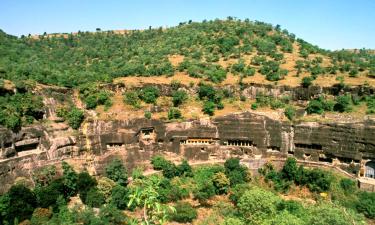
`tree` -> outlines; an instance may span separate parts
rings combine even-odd
[[[129,91],[131,92],[125,92],[127,93],[123,94],[123,99],[124,103],[132,106],[135,108],[140,108],[140,102],[139,98],[138,93],[134,91]]]
[[[359,200],[356,206],[357,211],[364,214],[367,218],[374,219],[375,217],[375,193],[366,192],[362,192],[358,194]]]
[[[226,173],[221,172],[217,172],[219,173],[214,174],[212,181],[213,181],[213,185],[214,185],[216,189],[216,193],[219,194],[223,194],[227,193],[228,190],[230,186],[230,181],[225,174]]]
[[[144,117],[147,119],[151,119],[152,115],[153,114],[149,111],[145,111],[144,113]]]
[[[186,92],[182,90],[178,90],[178,91],[173,92],[172,96],[172,100],[174,107],[177,107],[182,104],[186,101],[188,97]]]
[[[179,176],[193,177],[193,173],[192,169],[187,160],[184,159],[181,164],[177,166],[177,168]]]
[[[74,106],[68,114],[67,113],[67,118],[69,126],[70,126],[74,129],[78,129],[83,121],[84,119],[84,112],[81,110],[75,107]]]
[[[150,103],[155,104],[157,99],[159,96],[160,92],[158,88],[157,87],[149,86],[144,88],[140,91],[139,98],[142,100],[147,103]]]
[[[209,115],[212,116],[214,115],[215,107],[215,103],[214,103],[211,101],[205,101],[203,107],[203,111],[204,113]]]
[[[293,120],[294,116],[295,118],[296,111],[294,107],[290,106],[289,106],[285,108],[284,114],[289,120]]]
[[[23,221],[23,220],[31,218],[31,216],[34,210],[37,206],[37,200],[35,195],[31,190],[26,187],[22,185],[16,185],[11,187],[7,194],[7,195],[9,199],[9,207],[7,210],[6,221],[10,222],[8,223],[13,223],[14,219],[16,219],[19,221]]]
[[[265,219],[275,216],[277,212],[276,206],[281,200],[279,197],[271,192],[258,188],[252,188],[244,193],[242,197],[239,199],[238,206],[240,212],[245,219],[248,223],[257,224],[261,223]]]
[[[314,78],[310,76],[306,77],[303,77],[301,83],[302,86],[306,88],[310,86],[311,84],[312,86],[312,80],[313,82]]]
[[[197,210],[191,206],[191,204],[187,202],[177,202],[175,206],[175,212],[172,214],[171,219],[174,221],[181,223],[190,223],[195,219],[197,218]]]
[[[336,104],[334,106],[334,110],[340,112],[350,112],[352,109],[351,105],[352,101],[351,95],[349,94],[345,94],[347,95],[338,96],[336,99]]]
[[[199,203],[203,205],[207,203],[207,200],[215,195],[215,188],[212,182],[213,181],[207,180],[205,183],[199,184],[197,188],[193,191],[194,197],[196,199],[200,202]]]
[[[128,176],[127,171],[122,162],[120,159],[117,158],[113,160],[105,167],[105,171],[106,177],[107,177],[119,184],[119,185],[126,186],[128,181]]]
[[[289,157],[288,157],[281,171],[281,174],[282,178],[286,179],[290,181],[295,181],[297,180],[298,170],[297,162],[295,158]]]
[[[76,194],[78,190],[77,189],[77,184],[78,176],[76,172],[74,170],[67,162],[63,161],[62,163],[63,173],[63,184],[66,186],[67,190],[67,196],[72,196]]]
[[[170,163],[169,161],[164,158],[164,157],[160,155],[156,155],[151,158],[151,164],[153,165],[153,169],[158,170],[162,170],[166,165]]]
[[[171,108],[170,108],[168,112],[168,118],[169,120],[176,119],[180,119],[182,116],[181,111],[177,108],[173,108],[175,107]]]
[[[114,205],[117,208],[123,210],[125,210],[129,201],[129,197],[130,193],[128,189],[127,188],[120,185],[116,185],[112,190],[110,204]]]
[[[159,178],[155,177],[151,177],[150,179],[146,179],[142,180],[139,179],[134,181],[135,183],[135,187],[134,191],[130,195],[130,199],[128,203],[128,208],[134,206],[141,206],[143,213],[143,224],[147,225],[156,223],[163,224],[167,221],[169,213],[175,211],[175,208],[171,206],[167,206],[160,203],[159,199],[159,195],[157,191],[157,186],[158,188],[160,182]]]
[[[84,202],[86,204],[91,207],[99,208],[100,207],[105,203],[105,196],[96,188],[91,188],[87,193],[86,198]]]

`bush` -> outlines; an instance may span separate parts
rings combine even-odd
[[[114,205],[117,208],[123,210],[125,210],[129,201],[130,197],[129,197],[130,195],[129,190],[125,187],[118,185],[116,185],[112,190],[110,204]]]
[[[359,199],[359,200],[356,207],[357,211],[364,214],[367,218],[374,219],[375,217],[375,193],[371,192],[362,192],[358,195]]]
[[[257,224],[264,220],[264,219],[272,217],[276,215],[277,211],[276,207],[281,200],[278,196],[271,192],[258,188],[254,188],[250,190],[247,190],[239,200],[238,205],[239,210],[242,215],[248,222],[253,224]]]
[[[340,187],[345,191],[343,192],[349,193],[353,193],[356,189],[356,182],[351,179],[347,178],[344,178],[340,180]]]
[[[248,190],[250,189],[250,188],[249,184],[245,183],[240,183],[242,184],[238,184],[231,188],[230,189],[230,194],[229,199],[236,205],[237,205],[239,200],[244,193]]]
[[[105,198],[103,194],[99,192],[96,188],[91,188],[87,193],[86,198],[84,202],[87,205],[91,207],[98,208],[102,206],[105,202]]]
[[[120,159],[113,159],[105,168],[105,173],[108,178],[114,181],[120,185],[125,186],[127,185],[128,177],[127,171],[122,162]]]
[[[180,119],[182,116],[181,111],[177,108],[173,108],[175,107],[171,108],[170,108],[168,112],[168,118],[169,120],[176,119]]]
[[[310,114],[322,114],[324,111],[322,102],[319,100],[311,100],[308,105],[306,109],[307,113]]]
[[[156,155],[151,158],[151,164],[153,165],[153,169],[156,170],[161,170],[166,167],[166,165],[170,163],[169,161],[164,158],[164,157],[160,155]]]
[[[186,92],[182,90],[177,91],[173,92],[172,97],[173,106],[176,107],[177,107],[182,104],[186,101],[188,97]]]
[[[225,169],[225,173],[228,178],[229,178],[231,187],[232,186],[234,186],[238,184],[243,183],[247,181],[247,169],[244,167],[240,165],[239,160],[238,158],[229,158],[231,159],[227,159],[224,164]]]
[[[166,164],[162,170],[163,176],[170,179],[174,177],[179,175],[179,173],[178,169],[175,164],[174,164],[170,162]]]
[[[311,214],[310,219],[307,223],[313,225],[339,224],[342,225],[360,224],[364,222],[363,221],[362,219],[355,216],[353,214],[350,210],[346,209],[330,204],[322,204],[312,208],[310,211]]]
[[[301,85],[306,88],[310,86],[311,85],[313,80],[314,80],[314,78],[310,76],[306,77],[304,77],[301,82]]]
[[[97,185],[97,182],[95,178],[94,178],[86,172],[82,172],[78,174],[77,186],[78,192],[86,192]]]
[[[227,193],[228,190],[230,186],[230,181],[225,174],[226,173],[221,172],[217,172],[219,173],[214,174],[212,181],[214,186],[215,186],[216,192],[218,194],[223,194]]]
[[[83,121],[84,119],[84,112],[81,110],[75,107],[73,107],[70,112],[69,111],[67,115],[67,119],[69,126],[70,126],[74,129],[78,129]]]
[[[293,120],[295,116],[296,112],[295,108],[291,106],[289,106],[285,109],[284,114],[289,120]]]
[[[149,111],[145,111],[144,113],[144,117],[147,119],[151,119],[152,115],[153,114]]]
[[[191,167],[188,163],[187,160],[183,160],[181,164],[177,166],[177,168],[179,176],[193,177],[191,176],[193,176],[193,172]]]
[[[203,106],[203,110],[202,110],[204,113],[209,115],[212,116],[214,115],[215,107],[215,103],[214,103],[210,101],[205,101],[204,105]]]
[[[144,102],[149,103],[155,104],[157,99],[159,96],[159,92],[160,92],[158,88],[157,87],[149,86],[142,89],[139,94],[139,98],[144,101]]]
[[[200,203],[201,204],[206,204],[207,200],[215,195],[215,188],[213,184],[210,180],[207,180],[205,183],[201,184],[199,184],[197,188],[193,191],[194,198],[198,200]]]
[[[197,218],[197,210],[190,205],[192,204],[185,202],[177,202],[175,206],[176,211],[172,214],[171,219],[174,221],[181,223],[190,223],[195,219]]]
[[[334,110],[340,112],[350,112],[352,109],[351,102],[352,104],[352,99],[350,94],[348,94],[346,95],[338,96],[336,99],[336,104],[334,106]]]
[[[123,99],[124,103],[132,106],[135,108],[140,108],[140,100],[137,92],[133,91],[129,91],[131,92],[127,92],[123,95]]]
[[[30,219],[32,214],[34,210],[37,206],[37,200],[35,194],[28,188],[22,185],[15,185],[10,188],[7,194],[8,202],[9,200],[9,205],[7,205],[7,208],[5,218],[10,224],[13,224],[14,219],[17,219],[18,221],[22,221],[26,219]]]
[[[34,191],[36,195],[38,202],[38,206],[42,207],[43,208],[47,208],[52,207],[55,211],[57,208],[57,201],[60,196],[67,198],[66,194],[65,193],[65,187],[62,179],[57,179],[53,181],[47,186],[38,188],[37,187]]]
[[[297,162],[295,158],[289,157],[288,157],[281,171],[281,175],[283,179],[286,179],[290,181],[295,181],[297,180],[298,170]]]
[[[128,220],[127,216],[121,211],[116,208],[112,205],[106,205],[100,208],[98,217],[100,218],[100,223],[98,224],[116,225],[119,224],[127,224],[127,220]],[[91,223],[94,224],[96,223]]]

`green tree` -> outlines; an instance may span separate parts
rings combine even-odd
[[[178,91],[173,92],[172,96],[172,100],[174,107],[177,107],[184,103],[187,99],[188,97],[186,92],[182,90],[178,90]]]
[[[301,83],[302,86],[306,88],[310,86],[310,84],[311,86],[314,79],[313,77],[309,76],[307,77],[303,77]]]
[[[284,114],[289,120],[293,120],[295,116],[296,112],[295,108],[291,106],[289,106],[285,108]]]
[[[107,177],[112,180],[119,184],[119,185],[126,186],[128,181],[128,175],[127,171],[122,162],[120,159],[117,158],[113,160],[105,167],[105,171],[106,177]]]
[[[76,194],[78,190],[77,189],[77,184],[78,176],[73,167],[68,164],[68,163],[64,161],[62,162],[63,174],[63,184],[66,186],[67,190],[67,196],[72,196]]]
[[[215,103],[211,101],[205,101],[203,107],[203,111],[204,113],[209,115],[212,116],[214,115],[215,107]]]
[[[22,221],[26,219],[30,219],[32,214],[34,210],[37,206],[37,200],[35,194],[28,188],[22,185],[16,185],[11,187],[7,194],[9,203],[9,207],[6,211],[6,216],[5,220],[9,222],[8,223],[12,224],[15,219],[19,221]]]
[[[240,199],[239,198],[238,207],[240,212],[246,220],[248,222],[252,224],[260,224],[264,220],[268,218],[273,217],[277,214],[276,206],[281,200],[279,197],[271,192],[258,188],[253,188],[250,190],[246,191]]]
[[[67,115],[67,119],[69,126],[70,126],[74,129],[78,129],[83,121],[84,119],[84,112],[81,110],[75,107],[73,107],[70,112],[69,111]]]
[[[139,94],[139,98],[144,101],[144,102],[149,103],[155,104],[157,99],[159,96],[160,92],[158,88],[157,87],[149,86],[142,89]]]
[[[182,116],[181,111],[177,108],[173,107],[169,109],[168,114],[168,118],[169,120],[176,119],[180,119]]]
[[[157,186],[158,188],[160,182],[159,178],[152,177],[149,179],[145,179],[141,180],[139,179],[135,181],[135,187],[134,191],[130,195],[130,199],[128,203],[128,208],[133,206],[133,205],[141,207],[143,212],[142,224],[147,224],[145,225],[154,224],[164,224],[168,220],[168,216],[170,213],[176,211],[174,207],[161,204],[159,199],[159,195],[157,191]]]
[[[191,204],[187,202],[177,202],[175,206],[175,212],[171,215],[171,219],[174,221],[182,223],[190,223],[195,219],[197,218],[197,210],[191,206]]]

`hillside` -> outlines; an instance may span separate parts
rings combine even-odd
[[[290,101],[291,96],[284,94],[280,96],[250,97],[244,93],[245,86],[268,85],[275,88],[286,87],[292,88],[318,86],[322,88],[341,87],[362,87],[371,88],[375,87],[375,56],[373,50],[345,50],[332,52],[306,42],[288,31],[267,23],[235,20],[230,17],[226,20],[181,23],[177,26],[165,29],[160,28],[143,30],[80,32],[69,34],[49,34],[17,38],[0,31],[0,79],[24,93],[37,96],[36,87],[61,86],[79,90],[73,98],[73,103],[82,102],[77,108],[96,109],[98,118],[105,119],[117,119],[143,116],[145,111],[152,111],[152,105],[160,106],[161,110],[153,114],[153,118],[167,118],[171,107],[179,107],[183,118],[198,118],[207,115],[220,115],[251,109],[266,108],[265,113],[280,108],[291,109],[293,115],[298,106]],[[131,91],[149,85],[171,86],[173,83],[183,86],[189,94],[177,92],[180,103],[172,104],[173,93],[155,93],[161,90],[146,90],[153,93],[155,99],[145,99],[141,93],[126,97],[126,93],[100,88],[108,84],[118,86],[124,85]],[[31,121],[38,118],[37,109],[29,109],[22,112],[10,103],[13,99],[9,96],[1,99],[4,103],[0,112],[4,117],[0,123],[12,129],[20,126],[21,120]],[[335,110],[351,112],[353,118],[360,119],[367,113],[373,113],[373,96],[366,94],[350,100],[350,104],[359,105],[349,110]],[[328,107],[321,98],[318,104],[328,112],[333,110],[335,102],[329,102]],[[198,94],[203,83],[216,93]],[[61,107],[71,107],[72,101],[60,104]],[[314,109],[310,112],[321,114],[323,109]],[[323,97],[337,101],[337,95]],[[14,117],[13,121],[6,121],[5,117]],[[255,95],[264,94],[257,90]],[[32,105],[42,105],[33,101]],[[214,113],[215,108],[222,110]],[[306,102],[302,108],[308,107]],[[338,95],[346,94],[341,91]]]

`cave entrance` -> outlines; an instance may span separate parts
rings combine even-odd
[[[366,163],[365,166],[365,177],[371,178],[375,178],[375,161],[370,161]]]

